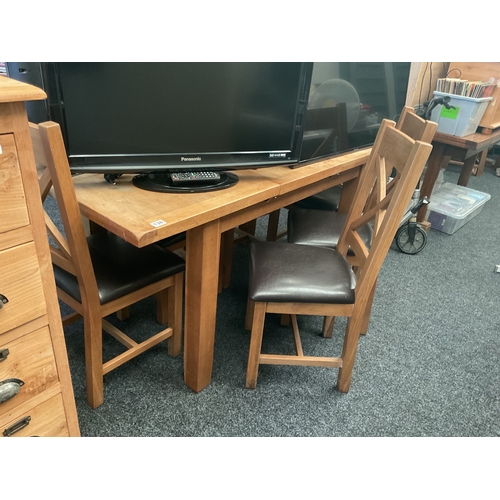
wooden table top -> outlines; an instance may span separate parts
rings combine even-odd
[[[438,132],[436,132],[433,142],[437,142],[473,151],[478,151],[483,150],[499,142],[500,142],[500,129],[498,129],[489,134],[476,133],[461,137]]]
[[[142,247],[167,237],[223,217],[259,203],[299,189],[306,184],[311,184],[346,171],[365,162],[370,152],[370,147],[292,169],[286,166],[279,166],[255,169],[234,171],[239,177],[239,182],[229,188],[211,192],[193,193],[161,193],[143,190],[134,186],[131,182],[133,175],[123,175],[115,185],[106,182],[101,174],[83,174],[74,177],[74,185],[82,214],[86,217],[138,247]]]

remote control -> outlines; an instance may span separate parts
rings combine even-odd
[[[172,173],[170,174],[173,185],[190,185],[204,183],[208,183],[221,180],[220,174],[216,172],[178,172],[176,173]]]

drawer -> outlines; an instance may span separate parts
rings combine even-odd
[[[0,382],[9,379],[16,379],[25,383],[21,386],[18,393],[8,400],[0,404],[0,414],[4,414],[22,403],[50,388],[58,383],[58,376],[49,329],[47,326],[5,344],[0,335],[0,360]]]
[[[0,293],[9,301],[0,308],[0,334],[1,334],[45,314],[46,309],[42,284],[38,261],[34,243],[30,242],[0,252]]]
[[[17,156],[17,152],[13,134],[4,134],[0,136],[0,234],[18,228],[29,225],[29,219],[21,176]]]
[[[3,425],[0,429],[0,437],[27,437],[31,436],[48,437],[60,437],[69,436],[63,402],[61,394],[59,393],[46,401],[23,413],[19,414],[11,421]]]

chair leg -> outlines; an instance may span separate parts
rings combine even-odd
[[[362,319],[350,317],[348,320],[343,346],[342,355],[342,367],[339,369],[337,386],[339,391],[346,393],[349,391],[352,377],[352,373],[357,350],[360,333],[360,326]]]
[[[280,209],[274,211],[269,214],[268,224],[267,235],[266,237],[267,241],[275,241],[277,240],[279,221],[280,213]]]
[[[130,317],[130,307],[126,307],[116,312],[117,318],[122,321],[124,321]]]
[[[323,337],[327,338],[331,338],[333,334],[334,324],[335,317],[324,317],[323,324],[323,328],[322,333]]]
[[[257,219],[254,219],[241,225],[239,227],[241,230],[250,235],[254,236],[256,231]]]
[[[167,340],[168,346],[168,354],[174,357],[180,354],[182,349],[182,344],[183,332],[182,328],[183,306],[183,295],[184,273],[179,273],[174,278],[174,285],[167,290],[168,294],[168,311],[169,325],[173,330],[172,336]]]
[[[363,316],[363,322],[361,328],[361,332],[360,330],[361,335],[366,335],[368,328],[374,298],[375,294],[376,286],[376,281],[372,289],[365,308]]]
[[[255,390],[257,382],[259,362],[259,358],[261,350],[266,309],[266,303],[254,303],[254,310],[251,335],[246,380],[246,388]]]
[[[84,319],[84,333],[85,353],[87,399],[89,406],[95,409],[102,404],[104,399],[103,388],[103,373],[102,350],[102,318],[95,315],[91,315],[85,314]]]
[[[219,275],[219,294],[224,289],[229,287],[231,282],[232,262],[234,239],[234,230],[232,229],[221,234],[221,240],[220,254]]]
[[[252,326],[254,311],[255,302],[254,302],[249,299],[247,299],[247,304],[245,320],[245,324],[244,326],[245,330],[251,330]]]
[[[289,326],[291,323],[291,316],[288,314],[282,314],[280,318],[280,325],[283,326]]]
[[[156,314],[158,323],[162,325],[167,324],[169,320],[168,299],[169,298],[168,289],[159,291],[155,294],[156,304]]]

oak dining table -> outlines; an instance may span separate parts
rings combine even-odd
[[[227,189],[207,192],[181,193],[154,192],[138,188],[132,182],[132,173],[121,176],[114,185],[105,181],[102,174],[80,174],[73,177],[75,189],[82,216],[138,247],[143,247],[186,231],[185,313],[184,318],[184,381],[195,393],[202,390],[211,383],[216,327],[216,320],[221,242],[228,235],[233,238],[234,228],[338,184],[343,184],[343,193],[339,210],[345,211],[356,187],[356,179],[370,152],[370,148],[364,148],[292,168],[285,165],[233,171],[238,177],[238,182]]]

